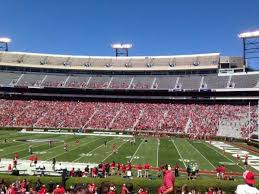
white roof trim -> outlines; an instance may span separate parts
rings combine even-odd
[[[20,52],[11,52],[7,51],[9,52],[0,52],[0,53],[11,54],[25,55],[40,56],[58,57],[71,58],[75,58],[90,59],[88,58],[95,59],[99,59],[97,58],[104,59],[115,59],[119,60],[132,59],[146,59],[151,58],[149,59],[155,58],[153,59],[174,58],[186,58],[191,57],[189,58],[198,57],[205,57],[214,56],[218,56],[221,54],[219,53],[211,53],[199,54],[181,55],[177,55],[159,56],[134,56],[124,57],[106,56],[91,56],[73,55],[64,55],[54,54],[38,53]]]

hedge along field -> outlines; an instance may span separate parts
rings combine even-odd
[[[120,190],[123,183],[132,183],[136,193],[141,186],[145,187],[150,193],[157,193],[157,190],[162,183],[162,179],[149,180],[142,178],[127,179],[118,177],[98,178],[78,178],[74,177],[69,179],[66,183],[67,190],[71,186],[73,186],[77,184],[81,184],[94,183],[98,186],[104,182],[109,182],[115,184],[117,188],[118,193],[120,193]],[[202,176],[195,180],[186,180],[186,177],[182,176],[177,178],[175,182],[175,189],[180,187],[184,184],[188,185],[189,190],[194,189],[201,192],[206,192],[209,187],[220,188],[229,193],[234,193],[235,190],[238,184],[243,184],[243,179],[239,178],[234,181],[224,180],[218,180],[213,177],[207,176]],[[18,179],[21,180],[25,178],[29,181],[31,186],[33,186],[38,178],[37,176],[20,176],[4,175],[0,175],[0,178],[5,180],[6,183],[10,184]],[[40,177],[40,180],[46,185],[51,182],[61,184],[61,177]],[[257,183],[256,187],[259,187],[258,181]]]

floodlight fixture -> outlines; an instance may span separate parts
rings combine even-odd
[[[255,30],[255,31],[246,32],[238,34],[238,37],[242,39],[243,41],[243,60],[245,65],[248,65],[246,64],[249,59],[256,60],[258,60],[259,58],[259,30]]]
[[[11,41],[11,39],[6,37],[0,37],[0,49],[6,51],[8,51],[8,45]]]
[[[116,56],[128,56],[128,51],[131,47],[132,49],[132,44],[128,43],[115,43],[111,44],[111,47],[116,50],[115,51]]]
[[[110,45],[112,46],[111,47],[114,49],[127,49],[132,48],[132,44],[128,43],[124,44],[120,43],[115,43]]]
[[[10,43],[11,41],[11,39],[6,37],[1,37],[0,40],[1,43]]]
[[[241,33],[237,36],[240,38],[254,38],[259,37],[259,30],[255,31]]]
[[[122,44],[122,48],[128,48],[126,49],[132,48],[132,44],[128,43],[126,44]]]

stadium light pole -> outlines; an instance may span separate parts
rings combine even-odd
[[[258,137],[257,140],[259,140],[259,101],[258,99],[257,112],[257,133]]]
[[[8,51],[9,50],[8,45],[11,41],[11,39],[6,37],[0,37],[0,49],[4,51]]]
[[[128,52],[130,48],[132,48],[133,45],[129,43],[123,43],[125,44],[119,43],[113,43],[115,44],[111,44],[111,46],[115,51],[116,58],[118,56],[128,56]]]
[[[250,110],[251,112],[250,104],[250,100],[249,103],[249,116],[248,114],[249,118],[249,122],[248,125],[249,123],[248,129],[249,127],[249,134],[247,135],[249,135],[248,139],[250,139],[250,129],[251,123],[250,125],[251,121],[251,117],[250,113],[251,115]]]

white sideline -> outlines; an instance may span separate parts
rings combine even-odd
[[[160,145],[160,141],[161,140],[157,141],[157,162],[156,167],[158,167],[159,161],[159,149]]]
[[[183,158],[178,149],[178,148],[175,143],[173,139],[171,139],[171,140],[175,147],[183,163],[186,169],[187,166],[186,163],[185,163]]]
[[[76,135],[91,136],[102,136],[109,137],[107,136],[114,137],[133,137],[133,135],[128,135],[112,134],[108,134],[92,133],[79,133],[63,132],[44,132],[28,131],[19,131],[21,132],[17,132],[19,133],[40,134],[52,134],[61,135],[59,134],[64,135]]]
[[[145,139],[144,138],[136,150],[131,159],[130,161],[131,163],[134,158],[136,154],[140,148]]]

